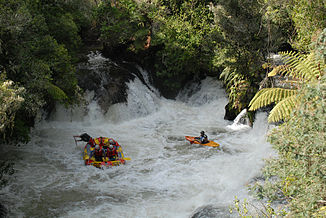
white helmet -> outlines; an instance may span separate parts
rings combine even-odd
[[[101,147],[97,144],[95,147],[96,150],[99,150],[100,148]]]
[[[109,146],[110,149],[113,149],[113,145],[111,143]]]

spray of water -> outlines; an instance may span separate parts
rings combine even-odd
[[[59,106],[49,120],[43,120],[33,129],[31,142],[21,147],[6,147],[2,152],[2,157],[14,158],[16,173],[6,188],[1,191],[1,196],[5,196],[3,204],[8,206],[12,217],[186,217],[195,216],[208,217],[229,217],[227,207],[232,203],[234,196],[247,197],[246,184],[259,175],[263,162],[262,158],[268,157],[271,153],[270,145],[265,141],[264,136],[268,128],[265,114],[259,114],[252,129],[245,132],[228,131],[226,126],[232,124],[223,119],[227,99],[220,82],[212,78],[207,78],[200,83],[191,85],[178,96],[177,100],[169,100],[159,96],[153,87],[149,89],[137,79],[128,83],[128,103],[115,104],[103,115],[96,102],[90,102],[86,113],[83,108],[67,109]],[[122,166],[100,170],[93,167],[83,165],[82,152],[83,144],[75,145],[72,136],[85,132],[94,137],[105,136],[114,138],[122,145],[125,155],[133,159]],[[201,130],[205,131],[210,139],[222,144],[220,149],[190,144],[184,140],[184,135],[198,135]]]
[[[231,131],[242,131],[247,130],[251,128],[248,124],[249,123],[248,118],[245,118],[245,117],[247,114],[247,109],[243,109],[234,120],[232,124],[231,125],[227,125],[226,128]]]

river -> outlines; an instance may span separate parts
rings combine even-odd
[[[31,140],[27,145],[17,146],[2,146],[1,159],[15,159],[14,168],[16,172],[11,178],[8,186],[1,190],[2,203],[9,209],[8,217],[145,217],[229,217],[228,208],[236,196],[241,199],[250,198],[246,185],[259,175],[264,162],[262,158],[267,158],[273,153],[270,144],[266,142],[265,136],[268,129],[265,113],[258,113],[253,128],[240,131],[233,131],[227,128],[232,122],[224,120],[224,108],[227,103],[227,98],[221,83],[213,78],[207,78],[199,84],[192,84],[180,93],[176,100],[169,100],[160,96],[157,90],[149,85],[145,86],[138,78],[128,83],[128,102],[112,105],[107,113],[103,115],[96,101],[90,101],[86,111],[82,108],[66,109],[59,105],[49,119],[38,122],[32,132]],[[83,143],[75,144],[72,135],[79,135],[86,132],[93,137],[112,137],[122,146],[125,156],[131,158],[126,165],[102,170],[89,166],[84,166],[82,158]],[[184,139],[185,135],[199,135],[201,129],[205,131],[208,137],[221,145],[219,149],[198,145],[192,145]],[[93,93],[88,93],[89,99]]]

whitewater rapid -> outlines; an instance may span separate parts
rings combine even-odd
[[[106,114],[102,113],[96,102],[91,100],[91,93],[89,93],[90,104],[85,108],[66,109],[59,105],[49,119],[40,121],[33,130],[31,140],[27,145],[2,147],[1,159],[15,159],[15,174],[10,178],[9,185],[1,190],[2,204],[9,208],[9,217],[157,217],[229,217],[228,208],[236,196],[241,199],[250,198],[246,185],[259,175],[264,162],[262,158],[267,158],[273,153],[270,144],[266,142],[265,135],[268,129],[266,114],[258,113],[252,129],[242,131],[229,131],[226,127],[233,123],[223,119],[227,102],[227,98],[221,83],[213,78],[207,78],[199,84],[193,84],[179,94],[176,100],[169,100],[161,97],[155,88],[149,89],[138,78],[128,83],[128,102],[112,105]],[[84,166],[82,156],[83,143],[75,144],[72,135],[79,135],[85,132],[94,137],[104,136],[116,139],[123,148],[125,156],[131,158],[126,165],[100,170],[90,166]],[[185,135],[198,135],[203,129],[210,138],[222,145],[219,149],[190,144],[184,139]]]

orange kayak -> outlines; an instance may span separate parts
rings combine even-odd
[[[186,140],[187,140],[192,144],[199,144],[204,146],[217,147],[219,146],[219,144],[213,141],[209,141],[208,143],[203,144],[199,142],[199,141],[194,138],[196,137],[189,136],[185,136]]]

